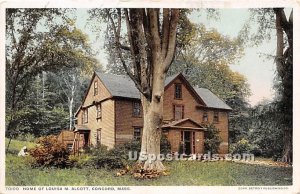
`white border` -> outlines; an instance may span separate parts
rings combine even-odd
[[[300,24],[299,20],[300,16],[300,0],[208,0],[204,1],[198,0],[101,0],[48,0],[18,0],[12,1],[0,1],[0,44],[1,42],[0,52],[0,116],[0,193],[29,193],[27,194],[41,193],[40,191],[5,191],[5,144],[4,140],[5,128],[5,46],[5,8],[27,8],[31,7],[38,8],[91,8],[95,7],[99,8],[112,7],[161,7],[184,8],[247,8],[270,7],[292,7],[294,16],[294,90],[294,120],[293,149],[294,153],[293,180],[293,186],[284,186],[287,190],[281,190],[266,186],[261,187],[225,186],[146,186],[132,186],[130,191],[120,191],[123,193],[158,193],[162,192],[166,194],[169,193],[225,193],[285,193],[300,193],[300,187],[299,183],[300,177],[300,171],[299,166],[300,162],[299,153],[299,146],[300,132],[297,128],[299,126],[299,120],[297,119],[300,115],[300,101],[298,100],[300,95],[300,76],[297,75],[300,70]],[[63,191],[62,193],[97,193],[101,192],[106,193],[114,193],[118,191],[111,192],[105,191],[88,192],[76,191]],[[58,191],[44,191],[42,193],[57,193]],[[241,188],[247,188],[243,191]]]

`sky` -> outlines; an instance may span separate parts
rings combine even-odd
[[[263,100],[270,100],[274,97],[273,82],[275,74],[275,64],[273,59],[268,59],[260,54],[268,54],[275,55],[276,49],[276,36],[275,31],[271,39],[272,40],[261,42],[263,43],[256,47],[245,47],[245,55],[238,61],[234,64],[230,64],[231,69],[240,73],[246,77],[250,86],[251,94],[248,100],[251,105],[255,105]],[[250,16],[250,12],[246,9],[219,9],[220,16],[218,20],[209,20],[204,16],[195,16],[191,18],[196,22],[198,18],[203,20],[201,22],[205,24],[207,28],[214,28],[218,30],[221,34],[227,35],[233,38],[236,37],[243,26]],[[253,30],[257,30],[256,26],[252,26]]]
[[[275,64],[273,59],[268,59],[260,54],[268,54],[275,55],[276,49],[276,38],[275,31],[271,39],[272,40],[261,42],[263,43],[256,47],[245,47],[245,55],[238,61],[234,64],[229,64],[231,69],[240,73],[246,77],[250,86],[251,95],[247,101],[253,106],[264,100],[270,100],[274,97],[273,83],[275,72]],[[219,9],[219,19],[216,20],[208,19],[205,14],[191,14],[190,19],[196,23],[203,23],[207,29],[215,28],[221,33],[229,36],[233,38],[236,37],[249,17],[249,13],[247,9]],[[96,33],[88,24],[87,26],[88,15],[85,9],[78,9],[75,13],[77,17],[76,25],[85,33],[88,34],[92,47],[98,51],[97,58],[104,67],[106,66],[107,62],[105,51],[103,47],[104,43],[105,28],[105,24],[101,24],[101,32]],[[255,30],[256,26],[251,26]]]

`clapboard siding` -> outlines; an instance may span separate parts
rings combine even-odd
[[[116,112],[116,144],[121,144],[129,141],[133,139],[133,127],[142,127],[143,125],[143,121],[142,114],[141,112],[141,117],[134,117],[133,114],[133,102],[135,101],[139,102],[138,100],[118,99],[115,100]]]
[[[127,142],[133,139],[133,132],[134,127],[143,127],[143,119],[141,113],[141,117],[133,117],[133,101],[140,101],[139,99],[123,98],[112,96],[105,86],[98,77],[94,75],[84,101],[81,108],[76,116],[78,120],[78,125],[83,125],[91,130],[90,137],[90,141],[92,145],[96,145],[97,133],[97,129],[101,129],[101,144],[105,145],[112,149],[116,145]],[[190,87],[186,84],[183,78],[178,77],[165,88],[165,91],[163,101],[163,109],[164,107],[163,117],[164,123],[174,120],[174,105],[180,105],[184,106],[184,113],[183,117],[191,119],[199,124],[205,124],[212,123],[219,129],[222,140],[220,147],[220,153],[228,153],[228,111],[226,110],[209,108],[205,106],[202,101],[197,98],[197,95],[191,91]],[[172,146],[172,152],[178,152],[179,146],[181,139],[181,129],[168,129],[167,136]],[[204,132],[195,130],[195,153],[203,153]],[[175,84],[182,84],[182,99],[174,99],[175,88]],[[102,119],[96,119],[96,104],[101,102],[102,112]],[[88,109],[88,123],[82,123],[83,109]],[[219,111],[219,121],[215,124],[213,120],[214,116],[214,111]],[[94,95],[94,81],[98,81],[98,95]],[[178,126],[189,127],[198,127],[191,123],[182,123]],[[203,120],[203,115],[206,111],[208,115],[208,122],[204,123]]]
[[[101,101],[110,97],[111,97],[111,95],[110,93],[104,85],[96,75],[92,80],[90,84],[89,88],[84,101],[82,105],[82,107],[86,107],[92,105],[94,101],[97,102]],[[97,81],[98,83],[98,94],[96,95],[94,95],[94,82]]]

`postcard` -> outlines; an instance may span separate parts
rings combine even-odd
[[[299,92],[298,63],[299,39],[299,1],[294,0],[288,1],[192,1],[147,0],[105,1],[36,1],[28,0],[24,1],[4,1],[0,2],[1,12],[1,107],[0,192],[5,194],[26,193],[186,193],[299,193],[299,152],[298,138]]]

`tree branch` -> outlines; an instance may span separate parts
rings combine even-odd
[[[180,15],[179,9],[172,9],[171,12],[171,18],[169,34],[169,38],[168,49],[166,57],[164,60],[164,72],[167,72],[172,62],[175,51],[176,43],[176,36],[177,26],[179,19],[179,13]]]
[[[161,52],[161,49],[160,44],[161,40],[159,35],[159,31],[158,14],[158,9],[147,9],[149,10],[150,26],[150,31],[152,42],[151,46],[152,48],[152,55],[153,63],[156,63],[153,61],[157,61],[159,56]]]
[[[162,35],[162,54],[163,58],[165,58],[167,53],[168,47],[170,24],[170,10],[166,8],[164,8],[163,11],[163,18]]]
[[[120,34],[117,33],[120,33],[120,30],[117,31],[116,26],[111,15],[107,9],[106,10],[107,16],[112,26],[116,41],[115,42],[117,53],[124,69],[129,77],[130,77],[135,84],[138,90],[143,94],[144,94],[142,89],[141,85],[136,78],[132,73],[126,64],[124,59],[123,58],[122,53],[120,47]],[[121,14],[118,14],[118,21],[121,21]],[[120,24],[119,25],[120,27]]]
[[[128,39],[130,46],[131,58],[133,62],[134,72],[135,70],[134,74],[136,75],[138,74],[137,65],[136,57],[136,53],[135,53],[133,48],[134,46],[132,38],[132,31],[128,13],[128,11],[129,10],[125,9],[124,8],[125,18],[127,29]]]

